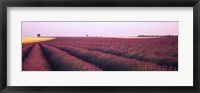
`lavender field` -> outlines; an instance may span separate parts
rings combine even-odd
[[[55,39],[47,41],[37,42],[22,45],[22,71],[178,71],[178,37],[176,36],[148,38],[117,38],[95,37],[56,37]]]

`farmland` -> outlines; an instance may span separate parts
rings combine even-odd
[[[55,38],[48,38],[42,37],[44,38],[40,37],[41,38],[35,37],[22,37],[22,42],[23,44],[27,44],[35,42],[40,42],[44,41],[53,40]]]
[[[169,37],[158,37],[154,38],[150,37],[141,38],[117,38],[95,37],[66,37],[48,38],[43,41],[30,42],[27,44],[23,44],[22,51],[22,71],[178,71],[178,36],[171,36]]]

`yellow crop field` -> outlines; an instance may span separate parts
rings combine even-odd
[[[52,38],[38,37],[22,37],[22,42],[23,44],[28,43],[39,42],[51,40],[55,39],[56,38]]]

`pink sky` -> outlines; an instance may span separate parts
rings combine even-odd
[[[22,36],[36,36],[36,34],[40,33],[42,37],[43,36],[86,36],[87,33],[90,36],[102,36],[106,37],[129,36],[148,35],[178,35],[179,22],[178,21],[176,22],[22,22]]]

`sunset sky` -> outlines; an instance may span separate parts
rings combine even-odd
[[[110,37],[129,36],[148,35],[178,35],[178,31],[179,25],[178,21],[176,22],[66,22],[62,21],[64,22],[22,22],[22,36],[36,36],[37,33],[41,34],[41,36],[69,36],[73,37],[80,36],[86,36],[87,33],[90,36],[99,36]]]

